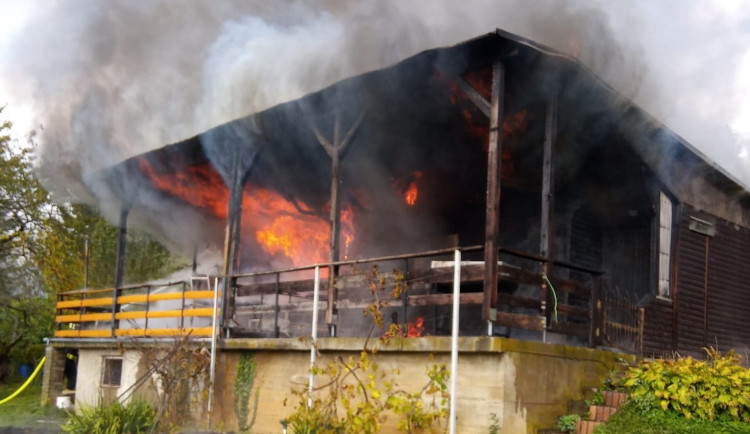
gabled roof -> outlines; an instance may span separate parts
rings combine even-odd
[[[750,194],[740,181],[631,101],[623,97],[577,60],[537,43],[501,30],[490,33],[454,46],[425,51],[390,67],[346,79],[306,96],[224,124],[189,139],[134,157],[102,173],[102,179],[121,201],[156,209],[159,201],[173,198],[144,201],[144,190],[158,190],[170,197],[175,193],[155,186],[145,169],[168,176],[189,172],[187,168],[211,164],[211,173],[194,174],[192,181],[214,182],[211,177],[228,180],[234,163],[254,164],[250,178],[259,186],[271,186],[285,196],[315,208],[324,207],[330,182],[330,162],[314,133],[315,128],[332,137],[335,117],[345,129],[363,112],[367,113],[358,132],[359,145],[354,147],[350,170],[363,171],[362,161],[370,159],[387,168],[396,177],[413,170],[410,160],[421,159],[439,166],[449,175],[454,174],[442,158],[444,145],[460,146],[467,138],[463,121],[468,116],[482,116],[451,101],[451,80],[472,71],[480,71],[496,60],[504,62],[509,84],[506,88],[505,111],[509,113],[543,102],[556,88],[560,93],[560,105],[569,117],[603,123],[629,137],[629,142],[666,188],[682,201],[700,205],[704,191],[697,191],[687,184],[695,177],[701,178],[710,188],[736,200],[742,208],[750,206]],[[482,153],[468,152],[462,164],[479,164]],[[726,219],[744,223],[750,221],[743,210],[743,217]],[[471,178],[464,187],[469,188],[480,180]],[[188,207],[202,207],[189,202]],[[736,206],[728,214],[737,213]]]

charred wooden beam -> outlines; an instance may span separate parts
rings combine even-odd
[[[486,212],[485,251],[484,301],[482,311],[482,319],[488,322],[491,318],[491,309],[495,307],[497,299],[498,269],[497,259],[498,253],[499,218],[501,189],[502,124],[503,114],[503,102],[505,78],[505,70],[502,62],[494,62],[493,68],[491,100],[487,179]]]
[[[553,221],[554,205],[554,167],[552,161],[553,148],[556,140],[557,120],[557,94],[553,92],[546,108],[542,171],[543,175],[541,198],[541,226],[540,255],[548,260],[540,265],[545,276],[550,274],[551,261],[553,245],[553,231],[554,225]],[[551,324],[550,313],[547,308],[548,302],[548,286],[546,280],[541,287],[541,296],[542,302],[540,314],[547,318],[547,324]]]
[[[491,115],[491,102],[484,97],[470,84],[466,80],[459,76],[457,77],[453,77],[455,83],[466,95],[472,102],[483,114],[489,118]]]
[[[348,148],[367,111],[363,111],[353,123],[343,138],[341,136],[341,127],[339,115],[335,117],[334,123],[333,140],[328,140],[313,124],[312,128],[317,139],[331,159],[332,164],[331,169],[332,176],[331,191],[330,234],[329,259],[331,264],[340,261],[340,231],[341,209],[341,163]],[[330,289],[327,299],[326,322],[328,324],[330,336],[336,336],[337,314],[337,308],[336,304],[338,293],[335,283],[338,267],[332,265],[329,269],[328,285]]]
[[[239,269],[242,205],[244,187],[258,154],[257,150],[245,160],[241,150],[235,156],[229,184],[230,196],[229,195],[225,235],[223,270],[221,312],[220,327],[224,328],[234,313],[234,294],[228,290],[234,287],[234,282],[230,282],[230,277]]]
[[[496,317],[493,321],[495,324],[513,328],[517,328],[534,331],[544,331],[545,327],[545,321],[544,317],[540,316],[527,315],[505,312],[497,312]]]
[[[127,221],[130,209],[130,204],[123,204],[121,208],[118,230],[118,238],[116,259],[115,282],[113,290],[112,313],[111,327],[112,331],[112,337],[115,337],[115,332],[118,327],[118,322],[115,316],[119,310],[119,306],[117,300],[123,285],[124,271],[127,240]]]

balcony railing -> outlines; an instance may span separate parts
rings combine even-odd
[[[312,312],[326,309],[328,281],[325,277],[317,283],[321,294],[319,305],[313,306],[313,286],[312,271],[317,265],[324,273],[334,267],[338,269],[336,283],[339,293],[336,336],[358,336],[357,327],[362,328],[362,311],[370,301],[369,284],[364,277],[369,266],[376,265],[382,270],[401,270],[397,273],[381,272],[381,277],[392,283],[397,274],[409,288],[399,299],[389,301],[385,318],[403,324],[405,330],[418,316],[428,335],[449,334],[449,330],[441,325],[450,315],[452,296],[447,289],[453,281],[453,263],[449,261],[453,248],[432,251],[240,274],[227,276],[224,286],[217,277],[209,283],[204,277],[202,287],[183,281],[160,284],[133,285],[117,289],[83,290],[58,294],[55,338],[82,338],[161,337],[185,335],[211,337],[219,327],[222,337],[310,337]],[[469,315],[462,314],[462,335],[504,334],[513,329],[539,333],[542,340],[549,333],[576,336],[581,345],[610,345],[605,339],[613,329],[627,327],[629,333],[618,335],[618,340],[627,345],[633,340],[632,351],[638,351],[642,332],[642,322],[634,328],[603,309],[599,292],[601,272],[582,267],[500,247],[499,282],[497,296],[490,323],[480,321],[484,293],[481,288],[484,274],[482,245],[460,248],[467,260],[462,262],[460,303]],[[547,261],[548,275],[540,271]],[[228,288],[222,300],[221,287]]]
[[[212,318],[218,313],[214,306],[215,288],[195,289],[193,284],[183,281],[162,284],[147,284],[105,289],[71,291],[58,294],[55,338],[155,337],[184,335],[199,336],[209,336],[213,333]]]

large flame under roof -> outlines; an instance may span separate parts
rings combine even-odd
[[[351,78],[304,97],[216,127],[197,136],[126,160],[99,174],[112,202],[131,205],[140,225],[183,251],[221,245],[233,173],[238,164],[248,169],[244,192],[243,219],[243,254],[247,257],[289,258],[290,242],[270,229],[280,216],[306,221],[319,240],[305,240],[327,246],[332,163],[316,133],[328,137],[342,135],[362,117],[342,164],[344,210],[351,220],[345,242],[358,244],[356,253],[362,255],[392,251],[412,250],[415,240],[457,233],[467,243],[482,241],[486,179],[486,118],[455,84],[457,79],[466,81],[480,94],[488,92],[491,75],[486,73],[495,59],[504,62],[506,74],[503,170],[503,185],[520,191],[537,191],[541,182],[539,171],[540,146],[528,145],[542,142],[543,107],[550,93],[559,90],[559,118],[556,171],[559,184],[583,177],[601,182],[603,188],[628,177],[629,165],[621,165],[623,172],[585,173],[587,157],[610,145],[611,131],[627,139],[634,151],[633,164],[645,163],[678,198],[691,195],[683,181],[699,175],[716,188],[749,203],[750,197],[743,185],[631,102],[625,100],[575,60],[522,38],[499,30],[455,46],[425,51],[393,66]],[[278,243],[275,251],[264,250],[263,241]],[[402,190],[394,192],[394,180],[406,180]],[[320,252],[303,259],[311,262],[324,259]]]

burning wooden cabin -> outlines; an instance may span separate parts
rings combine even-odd
[[[385,349],[384,360],[417,377],[423,369],[420,352],[434,353],[445,361],[451,314],[452,252],[462,251],[460,312],[461,363],[457,396],[460,431],[486,431],[489,414],[498,414],[506,433],[551,426],[569,399],[583,399],[579,391],[599,384],[615,363],[615,353],[506,339],[502,337],[620,349],[635,354],[700,354],[702,347],[745,348],[750,337],[743,320],[750,307],[750,281],[742,275],[750,259],[750,195],[740,183],[599,79],[577,61],[519,37],[498,31],[453,47],[427,51],[385,69],[353,77],[306,96],[213,128],[195,137],[132,158],[101,173],[98,188],[107,191],[107,200],[121,208],[120,266],[128,217],[184,252],[197,252],[198,263],[220,256],[218,276],[167,285],[123,286],[121,265],[113,289],[80,291],[58,295],[58,329],[48,351],[44,396],[61,393],[63,348],[79,348],[80,356],[76,401],[94,405],[99,399],[129,396],[150,372],[141,361],[138,338],[183,335],[221,338],[213,363],[221,367],[212,383],[220,419],[233,427],[231,383],[242,350],[258,350],[258,429],[273,431],[290,410],[282,407],[291,379],[308,375],[310,343],[303,339],[248,339],[310,336],[313,312],[326,311],[317,325],[321,336],[364,337],[370,322],[362,319],[373,284],[403,282],[409,287],[385,308],[385,320],[401,324],[400,334],[430,338],[401,341],[399,348]],[[355,340],[331,338],[311,344],[324,356],[362,350]],[[487,373],[480,382],[460,372]],[[323,301],[315,305],[313,289],[317,284]],[[322,281],[312,281],[315,267],[323,274]]]
[[[749,336],[741,321],[750,304],[742,295],[750,286],[741,274],[750,257],[750,195],[741,184],[631,102],[623,98],[575,60],[517,36],[500,31],[452,47],[426,51],[393,66],[351,78],[304,97],[216,127],[190,139],[131,158],[100,175],[114,202],[122,205],[123,226],[129,215],[186,252],[223,251],[221,336],[309,336],[313,264],[323,265],[322,299],[327,300],[325,320],[330,336],[360,336],[367,331],[361,325],[363,279],[350,271],[379,262],[381,270],[399,269],[411,289],[389,311],[394,322],[412,324],[419,319],[428,335],[448,334],[450,267],[445,261],[454,247],[463,250],[467,262],[462,275],[462,334],[525,337],[621,348],[638,353],[699,353],[702,346],[741,347]],[[110,297],[111,330],[96,335],[117,337],[117,297]],[[60,338],[86,337],[86,327],[58,332]],[[159,335],[141,326],[120,335]],[[116,296],[125,291],[119,278]],[[209,334],[210,320],[200,330]],[[65,310],[84,306],[68,303]]]

